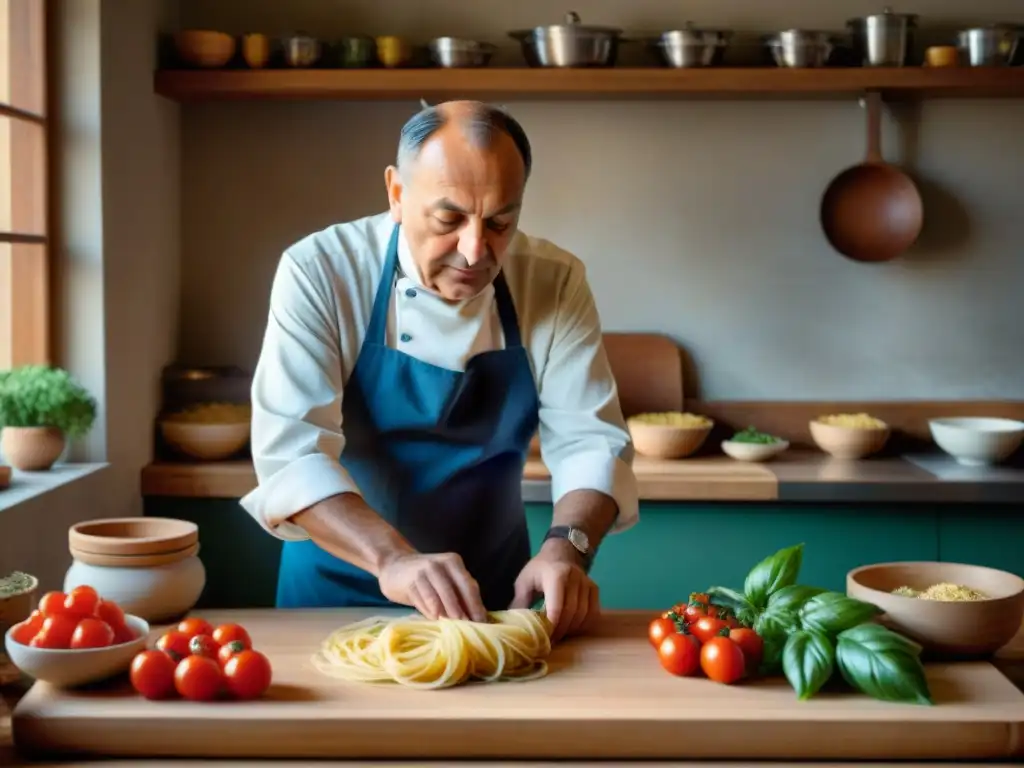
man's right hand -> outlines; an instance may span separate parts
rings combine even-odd
[[[486,622],[487,616],[476,580],[470,575],[459,555],[455,553],[429,554],[403,554],[387,563],[380,571],[379,584],[383,595],[392,602],[412,606],[427,618],[433,620],[441,617]]]

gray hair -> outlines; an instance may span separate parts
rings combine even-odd
[[[477,146],[488,147],[501,132],[511,137],[523,161],[525,170],[525,179],[529,178],[532,166],[532,153],[529,140],[520,123],[505,111],[497,107],[481,103],[475,105],[466,118],[460,118],[465,135]],[[417,158],[424,144],[451,119],[440,109],[421,100],[422,109],[410,118],[401,129],[396,164],[400,172]]]

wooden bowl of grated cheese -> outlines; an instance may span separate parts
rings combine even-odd
[[[879,618],[880,622],[921,645],[924,652],[933,657],[968,658],[988,656],[1007,644],[1021,629],[1024,618],[1024,579],[1003,570],[961,563],[924,561],[920,562],[898,562],[868,565],[850,571],[847,576],[847,594],[851,597],[876,605],[884,612]]]
[[[162,438],[175,451],[190,458],[209,461],[225,460],[240,452],[247,444],[250,438],[251,406],[228,403],[205,403],[191,406],[160,418],[159,425]]]
[[[809,425],[811,436],[820,449],[836,458],[843,459],[858,459],[865,458],[881,450],[889,439],[890,429],[886,423],[865,413],[824,415],[812,420]]]
[[[706,416],[680,412],[665,412],[663,413],[643,413],[632,416],[626,421],[636,452],[641,455],[653,458],[666,459],[679,459],[690,455],[699,449],[711,432],[714,422]]]

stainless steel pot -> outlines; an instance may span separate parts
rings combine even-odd
[[[532,67],[611,67],[616,63],[622,30],[608,27],[581,25],[579,14],[569,11],[563,24],[536,27],[528,30],[512,31],[508,33],[510,37],[519,41],[527,64]]]
[[[846,27],[850,30],[855,54],[863,65],[881,67],[904,67],[908,62],[917,16],[913,14],[901,14],[893,13],[890,8],[885,8],[882,13],[848,20]]]
[[[835,45],[835,37],[827,32],[789,29],[768,37],[764,41],[777,65],[781,67],[793,68],[822,67],[827,65]]]
[[[957,38],[957,46],[967,63],[972,67],[1009,66],[1019,46],[1022,35],[1022,28],[1016,25],[998,24],[989,26],[967,29],[959,32]]]
[[[287,63],[290,67],[300,68],[311,67],[319,61],[321,53],[321,45],[319,40],[302,32],[283,39],[284,56]]]
[[[689,21],[682,29],[663,32],[652,44],[664,65],[675,68],[704,67],[720,64],[727,46],[732,37],[732,32],[724,31],[695,29]]]
[[[430,41],[429,48],[431,58],[437,66],[445,68],[480,67],[487,66],[496,51],[496,46],[486,43],[450,37],[441,37]]]

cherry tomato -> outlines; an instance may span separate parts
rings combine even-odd
[[[241,625],[235,624],[224,624],[215,628],[212,633],[212,638],[218,645],[223,646],[229,643],[235,642],[239,642],[247,649],[252,649],[252,642],[248,633]]]
[[[217,659],[222,667],[234,656],[248,649],[239,641],[233,641],[221,646],[217,653]]]
[[[228,690],[237,699],[253,699],[262,695],[270,685],[272,677],[272,671],[270,663],[266,656],[255,650],[244,650],[231,658],[223,668]]]
[[[29,645],[42,628],[45,618],[41,611],[36,610],[31,613],[29,617],[17,624],[12,630],[11,636],[13,640],[24,645]]]
[[[64,614],[54,614],[46,617],[40,630],[30,642],[31,647],[54,649],[69,649],[78,622],[74,617]]]
[[[690,631],[702,645],[707,643],[710,639],[722,633],[727,627],[726,622],[721,619],[708,616],[702,616],[690,626]]]
[[[119,605],[115,602],[101,599],[98,604],[96,610],[96,617],[103,620],[107,623],[114,629],[116,634],[118,629],[125,626],[125,616],[123,611]]]
[[[133,688],[147,699],[155,699],[166,698],[175,692],[175,674],[177,663],[164,652],[153,650],[146,650],[136,655],[132,662],[130,669],[130,678]]]
[[[38,606],[38,610],[46,617],[65,613],[64,604],[65,606],[66,595],[62,592],[52,591],[43,595],[40,599]]]
[[[707,615],[707,607],[699,603],[687,605],[683,608],[682,615],[687,623],[689,625],[690,625],[696,622],[701,618]]]
[[[664,669],[672,674],[680,676],[693,676],[700,668],[701,648],[696,638],[691,635],[678,633],[665,637],[658,648],[659,660]]]
[[[187,699],[195,701],[208,701],[216,698],[222,689],[224,681],[224,676],[220,667],[216,661],[210,658],[202,656],[188,656],[177,663],[174,674],[175,688],[180,695]]]
[[[662,640],[671,635],[677,633],[677,628],[675,622],[670,618],[664,617],[660,617],[652,620],[649,625],[648,638],[653,647],[657,649],[661,644]]]
[[[760,666],[763,656],[763,640],[752,628],[731,628],[728,636],[741,650],[745,659],[746,673],[750,675],[755,674]]]
[[[191,638],[188,643],[189,654],[196,656],[202,656],[216,659],[219,650],[219,646],[210,635],[200,634]]]
[[[190,639],[198,635],[212,635],[213,629],[209,622],[197,617],[189,617],[180,622],[177,628],[178,631],[184,634]]]
[[[78,617],[94,617],[100,600],[98,593],[93,587],[86,585],[79,585],[66,594],[64,605],[65,612]]]
[[[160,637],[156,643],[156,648],[171,657],[173,660],[178,661],[190,655],[189,643],[190,639],[187,635],[177,630],[170,630]]]
[[[137,638],[137,633],[130,627],[126,624],[113,628],[114,632],[113,644],[121,644],[129,642]]]
[[[700,665],[706,676],[710,679],[723,684],[732,684],[743,676],[745,669],[745,660],[742,651],[738,645],[726,636],[714,636],[702,646],[700,653]]]
[[[78,623],[71,640],[70,647],[75,649],[96,648],[106,647],[112,644],[114,639],[114,630],[105,622],[96,618],[83,618]]]

